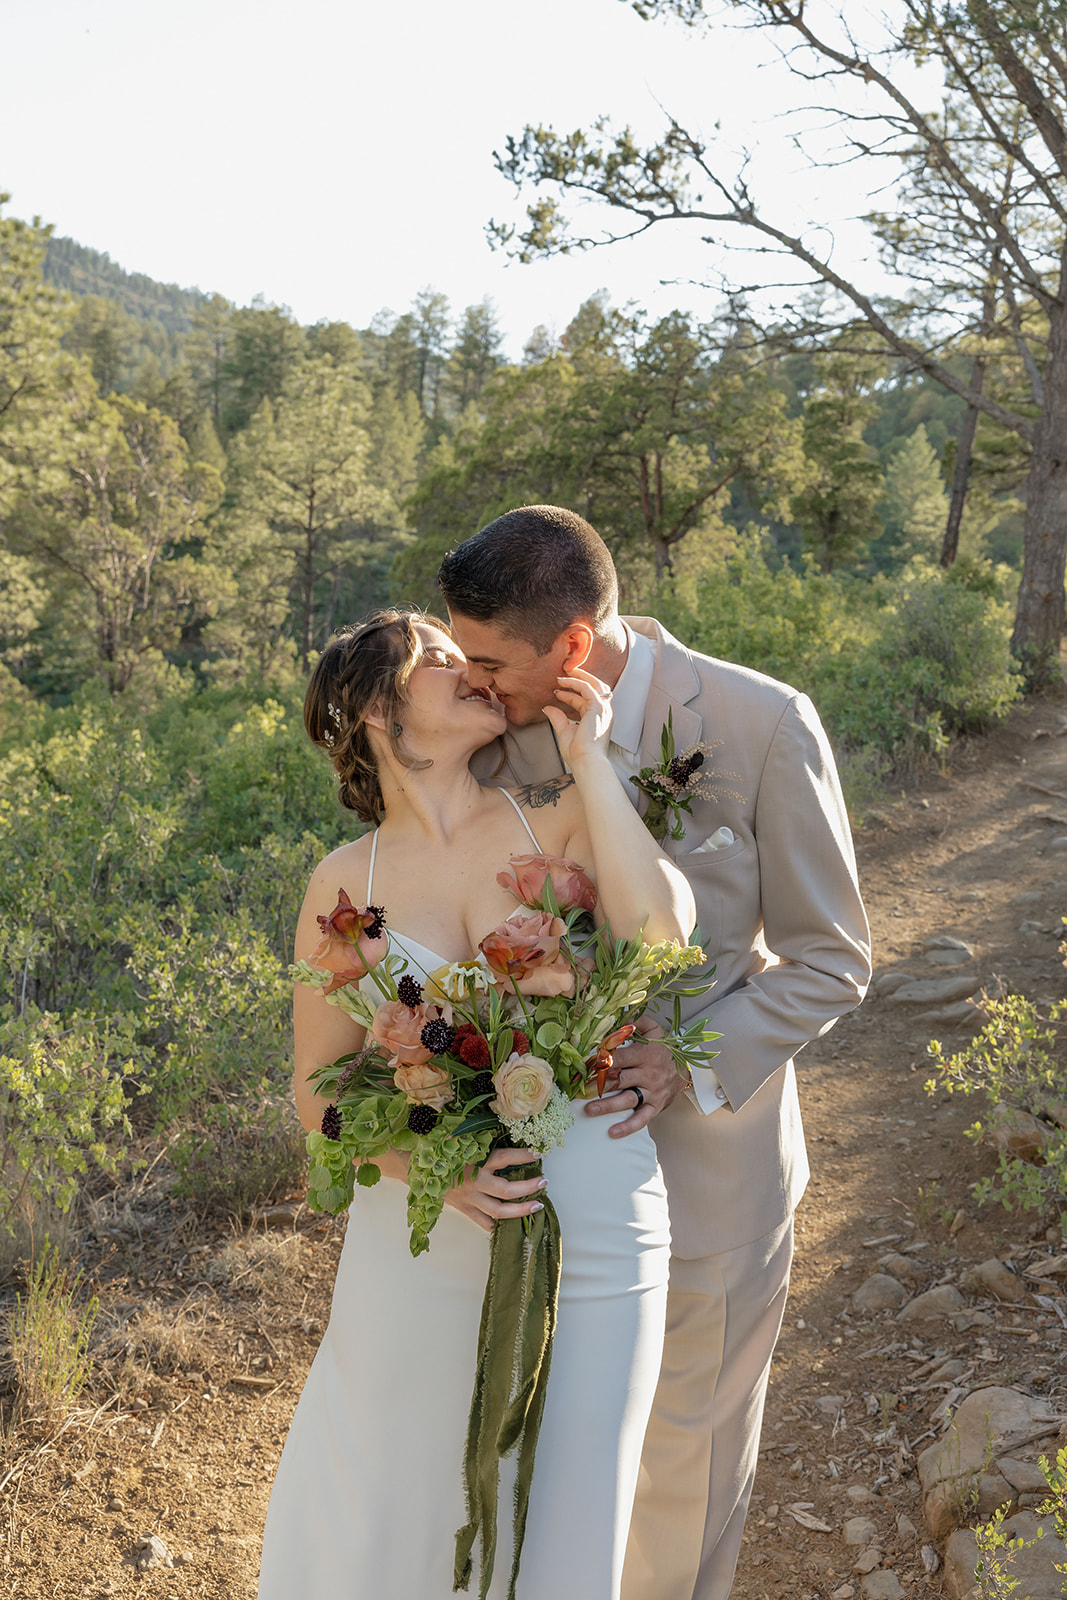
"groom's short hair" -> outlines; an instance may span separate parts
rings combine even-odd
[[[618,583],[612,558],[603,540],[581,515],[557,506],[535,505],[512,510],[490,523],[446,555],[438,574],[438,583],[450,610],[474,620],[493,623],[507,634],[531,642],[539,653],[545,655],[558,635],[578,620],[596,629],[618,610]]]

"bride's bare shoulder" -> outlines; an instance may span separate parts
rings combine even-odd
[[[368,832],[356,839],[346,842],[331,852],[318,863],[311,876],[307,897],[318,899],[325,893],[336,900],[338,888],[343,888],[354,905],[365,902],[372,833]]]

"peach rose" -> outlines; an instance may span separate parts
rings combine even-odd
[[[360,980],[381,961],[388,949],[388,939],[384,930],[384,911],[376,906],[355,907],[344,889],[339,888],[337,906],[326,916],[317,916],[323,937],[309,958],[310,964],[333,974],[323,993],[329,994],[342,987]]]
[[[394,1083],[397,1089],[404,1093],[409,1103],[427,1105],[440,1112],[454,1096],[449,1072],[426,1062],[411,1065],[398,1064],[394,1073]]]
[[[443,1007],[424,1002],[413,1009],[400,1001],[385,1002],[377,1007],[370,1030],[371,1036],[401,1065],[420,1065],[429,1060],[433,1052],[422,1043],[421,1034],[427,1023],[444,1016]]]
[[[543,900],[545,881],[550,878],[557,905],[562,912],[577,908],[591,912],[595,909],[597,897],[596,887],[579,863],[563,858],[557,858],[541,854],[510,857],[509,870],[497,874],[497,882],[515,896],[523,905],[544,911]]]
[[[575,982],[573,968],[560,947],[560,939],[566,931],[564,920],[539,912],[517,911],[496,927],[480,942],[479,946],[498,984],[523,994],[538,996],[573,995]]]
[[[551,1096],[554,1083],[554,1075],[548,1063],[532,1054],[512,1054],[507,1061],[492,1077],[497,1097],[489,1103],[490,1110],[501,1117],[524,1118],[537,1114],[546,1107]]]

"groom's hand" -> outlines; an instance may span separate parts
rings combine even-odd
[[[633,1114],[609,1128],[609,1137],[622,1138],[642,1129],[674,1100],[686,1085],[669,1052],[656,1039],[639,1036],[615,1052],[615,1065],[619,1070],[619,1079],[615,1093],[585,1102],[587,1115],[595,1116],[616,1113],[625,1106],[634,1105]]]

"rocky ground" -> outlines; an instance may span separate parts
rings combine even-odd
[[[1032,1216],[976,1207],[970,1187],[995,1161],[963,1136],[976,1111],[969,1101],[925,1092],[930,1037],[958,1046],[975,1020],[973,997],[1003,984],[1041,1000],[1065,995],[1058,945],[1067,889],[1067,706],[1061,702],[1020,710],[995,736],[960,747],[945,775],[928,777],[867,816],[857,842],[875,942],[878,980],[873,998],[802,1057],[801,1088],[814,1177],[799,1213],[794,1285],[770,1388],[759,1474],[735,1592],[739,1600],[841,1600],[966,1594],[967,1535],[950,1526],[1008,1493],[1027,1515],[1036,1449],[1052,1445],[1067,1413],[1067,1261],[1060,1233]],[[250,1233],[200,1223],[171,1199],[165,1160],[96,1204],[85,1239],[101,1299],[96,1374],[79,1410],[62,1425],[0,1437],[0,1593],[23,1600],[149,1593],[160,1600],[252,1598],[268,1490],[293,1407],[325,1321],[343,1225],[283,1206]],[[1026,1580],[1034,1600],[1060,1593]]]

